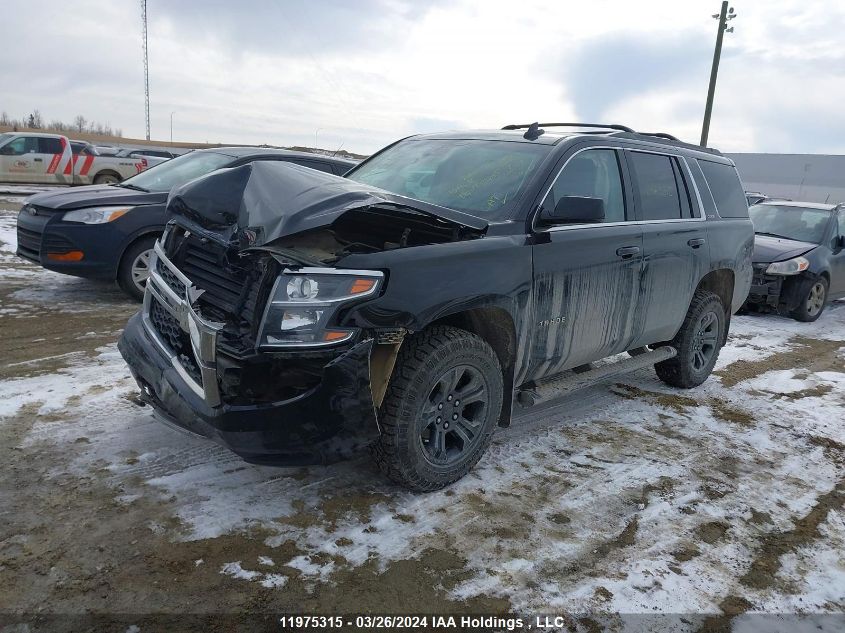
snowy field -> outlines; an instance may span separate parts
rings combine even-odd
[[[689,614],[673,622],[671,630],[698,630],[708,622],[743,632],[753,626],[749,614],[813,614],[819,630],[838,630],[843,621],[824,617],[845,610],[845,304],[832,305],[814,325],[774,316],[737,316],[713,377],[700,388],[684,392],[663,386],[650,370],[594,387],[521,417],[497,438],[473,473],[444,492],[413,495],[387,483],[366,459],[327,467],[280,469],[248,465],[221,447],[163,426],[132,401],[136,388],[114,345],[122,325],[136,308],[111,287],[48,273],[14,258],[14,199],[0,202],[0,273],[0,322],[5,354],[0,372],[0,453],[4,463],[0,492],[0,609],[19,613],[152,612],[467,612],[572,613],[571,630],[591,630],[599,622],[622,631],[630,622],[613,614]]]

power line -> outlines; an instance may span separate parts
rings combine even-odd
[[[147,0],[141,0],[143,53],[144,76],[145,86],[145,114],[146,140],[150,140],[150,115],[149,90],[148,46],[147,13]]]

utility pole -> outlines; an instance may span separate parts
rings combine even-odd
[[[173,115],[176,113],[172,111],[170,114],[170,140],[171,146],[173,143]]]
[[[718,18],[719,22],[712,66],[700,144],[702,147],[706,147],[709,134],[709,130],[713,104],[715,88],[720,59],[724,33],[727,32],[733,32],[733,27],[727,28],[727,21],[734,19],[737,15],[733,8],[729,8],[729,4],[728,0],[723,0],[720,13],[712,16],[714,18]]]
[[[148,47],[147,14],[147,0],[141,0],[142,24],[142,37],[144,74],[145,88],[145,114],[146,140],[150,140],[150,116],[149,91]]]

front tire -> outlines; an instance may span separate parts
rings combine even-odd
[[[802,322],[814,322],[820,317],[824,310],[827,299],[829,284],[825,277],[820,277],[805,284],[800,305],[794,310],[790,312],[790,316],[795,319]]]
[[[447,326],[435,326],[407,338],[401,349],[379,413],[381,435],[373,447],[372,453],[381,470],[392,480],[415,491],[433,491],[444,487],[463,477],[480,459],[490,442],[502,409],[503,380],[501,367],[493,350],[483,339],[467,331]]]
[[[708,378],[717,360],[725,336],[726,322],[725,309],[720,299],[713,292],[699,290],[695,294],[681,328],[672,341],[667,343],[679,351],[675,357],[656,364],[655,369],[658,377],[665,383],[675,387],[686,389],[698,386]]]
[[[124,253],[118,270],[117,281],[118,285],[129,297],[138,302],[143,300],[146,282],[150,273],[150,262],[157,236],[148,236],[140,239],[133,243]]]

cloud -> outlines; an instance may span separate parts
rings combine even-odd
[[[680,84],[700,82],[701,77],[705,77],[712,58],[712,42],[702,34],[697,32],[663,35],[659,39],[649,34],[629,34],[617,32],[586,41],[573,54],[567,55],[562,68],[562,84],[566,86],[580,120],[602,122],[607,112],[617,105],[635,96]]]

